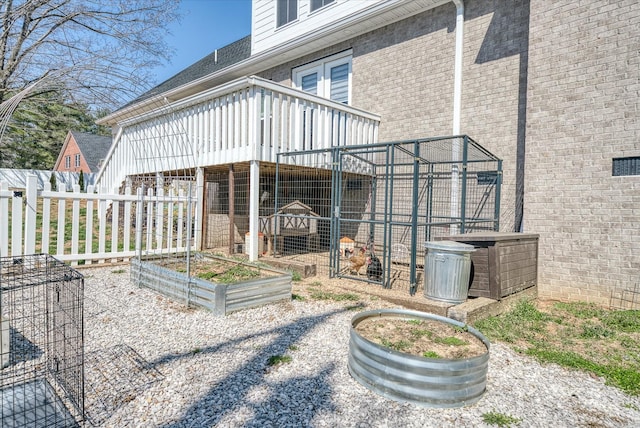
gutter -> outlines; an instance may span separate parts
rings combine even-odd
[[[453,113],[452,128],[452,136],[456,136],[460,135],[461,119],[462,68],[463,62],[464,15],[464,7],[463,0],[452,0],[456,7],[456,38],[455,45],[454,78]],[[453,138],[452,143],[452,159],[454,162],[451,169],[451,191],[450,212],[451,218],[463,217],[462,209],[458,207],[460,198],[459,181],[459,170],[458,163],[460,160],[460,151],[461,138]],[[455,235],[459,233],[461,228],[456,224],[450,225],[450,234]]]

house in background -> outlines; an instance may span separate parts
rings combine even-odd
[[[52,171],[65,172],[74,172],[97,173],[109,150],[112,140],[111,136],[104,136],[75,131],[69,131],[66,137],[54,167]]]
[[[612,294],[634,287],[640,280],[640,111],[640,16],[636,2],[557,2],[549,0],[369,0],[253,0],[251,36],[224,47],[99,122],[113,127],[114,143],[98,175],[99,185],[117,191],[128,176],[190,168],[222,188],[226,185],[216,178],[235,168],[248,174],[241,179],[247,187],[251,237],[257,237],[261,174],[272,166],[276,153],[446,135],[468,134],[504,162],[500,230],[540,234],[538,288],[541,297],[609,303]],[[161,159],[152,167],[139,161],[143,148],[149,159]],[[215,214],[225,216],[221,204]]]

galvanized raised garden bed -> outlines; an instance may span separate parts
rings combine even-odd
[[[469,405],[479,401],[485,391],[489,356],[489,341],[477,330],[461,322],[429,313],[399,309],[382,309],[363,312],[354,316],[351,323],[349,349],[348,368],[351,375],[360,383],[369,389],[383,396],[397,401],[413,403],[423,407],[452,408]],[[433,321],[462,329],[482,342],[486,350],[480,355],[467,358],[430,358],[406,354],[375,343],[360,335],[356,329],[358,324],[370,319],[396,319]]]
[[[197,306],[205,308],[217,315],[225,315],[235,311],[263,305],[283,300],[290,300],[292,292],[292,277],[290,273],[265,266],[202,253],[197,253],[190,256],[190,268],[191,276],[187,276],[185,267],[186,263],[186,255],[158,256],[143,256],[142,261],[136,257],[131,260],[131,277],[133,282],[139,286],[152,289],[174,300],[183,302],[189,306]],[[220,267],[219,273],[212,271],[208,272],[202,267],[206,265]],[[238,280],[234,281],[234,272],[239,272]]]

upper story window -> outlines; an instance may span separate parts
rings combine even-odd
[[[325,6],[334,2],[336,0],[311,0],[310,8],[311,12],[312,12]]]
[[[322,60],[293,69],[293,83],[296,88],[345,104],[349,104],[351,99],[351,50]]]
[[[65,157],[65,169],[70,169],[71,165],[71,157],[72,156],[68,155],[66,156]]]
[[[80,167],[81,162],[81,158],[80,154],[75,154],[75,168]]]
[[[276,9],[277,17],[276,22],[277,20],[276,26],[280,27],[284,25],[297,19],[298,9],[298,0],[277,0],[277,5]]]

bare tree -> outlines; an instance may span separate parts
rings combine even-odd
[[[34,87],[34,83],[47,80],[50,84],[39,86],[62,88],[77,101],[104,108],[112,108],[121,105],[148,88],[154,82],[150,77],[151,68],[167,59],[171,52],[167,47],[164,38],[168,24],[176,20],[178,0],[0,0],[0,103],[26,88]]]

